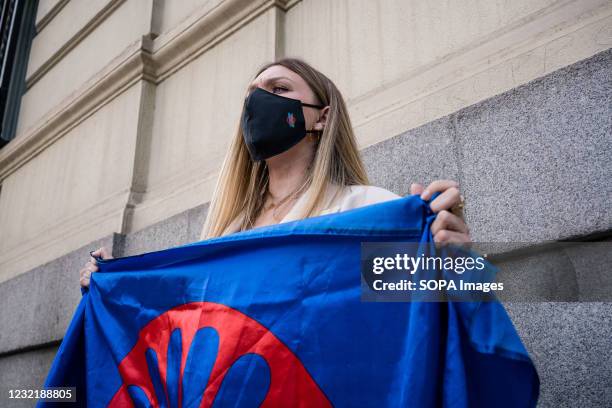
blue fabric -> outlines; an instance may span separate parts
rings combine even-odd
[[[427,203],[415,195],[348,211],[270,226],[154,252],[99,262],[100,271],[92,275],[90,287],[83,295],[46,380],[46,386],[77,386],[77,406],[123,406],[134,401],[136,406],[249,406],[424,407],[536,407],[540,379],[503,306],[499,302],[369,303],[360,301],[360,242],[365,241],[403,241],[432,243],[430,228],[435,217]]]

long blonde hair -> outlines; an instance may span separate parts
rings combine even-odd
[[[369,184],[366,172],[358,150],[352,126],[344,100],[339,90],[329,78],[301,59],[295,58],[281,58],[260,68],[254,78],[271,66],[281,65],[300,75],[309,86],[321,105],[330,106],[326,123],[317,145],[315,155],[306,180],[307,186],[305,193],[309,198],[299,218],[304,219],[316,215],[324,198],[327,187],[330,182],[343,186]],[[244,212],[241,230],[252,228],[263,205],[268,186],[268,170],[265,161],[252,162],[243,139],[242,129],[239,123],[229,149],[223,161],[219,177],[210,204],[200,239],[219,237],[238,215]]]

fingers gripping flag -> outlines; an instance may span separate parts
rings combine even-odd
[[[536,406],[539,389],[538,375],[503,306],[497,302],[457,302],[369,303],[360,301],[360,246],[364,241],[432,242],[430,227],[435,217],[427,203],[415,195],[353,210],[270,226],[145,254],[99,261],[99,271],[92,275],[90,286],[84,293],[49,372],[45,386],[76,386],[77,406],[196,407],[252,406],[277,407],[438,407],[499,407]],[[39,406],[53,406],[52,402],[39,401]]]

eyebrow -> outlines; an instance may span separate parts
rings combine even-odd
[[[278,76],[274,77],[270,77],[263,81],[265,85],[275,81],[279,79],[286,79],[291,82],[292,82],[291,79],[285,76]],[[252,83],[248,86],[248,91],[250,91],[256,87],[256,85]]]

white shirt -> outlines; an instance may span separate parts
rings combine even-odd
[[[322,215],[340,212],[364,206],[400,198],[401,196],[383,188],[369,185],[355,185],[342,187],[337,184],[330,184],[326,192],[322,207],[325,208],[316,215]],[[297,220],[302,208],[306,203],[307,195],[302,195],[295,203],[292,208],[279,223],[287,222]],[[240,215],[224,230],[223,235],[231,234],[238,231],[242,220]]]

